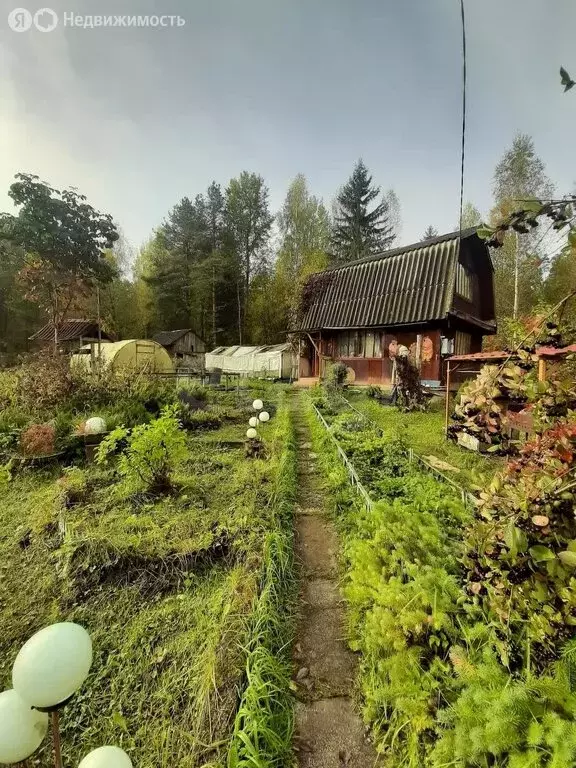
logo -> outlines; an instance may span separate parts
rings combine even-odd
[[[55,11],[49,8],[42,8],[34,14],[34,23],[37,29],[42,32],[50,32],[54,30],[58,24],[58,17]]]
[[[27,9],[21,8],[16,8],[9,13],[8,20],[9,27],[16,32],[25,32],[31,28],[33,19],[32,14]]]
[[[58,24],[58,16],[56,12],[50,8],[42,8],[33,14],[25,8],[16,8],[9,13],[8,18],[9,27],[14,31],[19,32],[23,32],[27,31],[34,25],[39,32],[50,32],[54,30]]]

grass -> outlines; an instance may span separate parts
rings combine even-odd
[[[444,438],[444,412],[436,408],[426,412],[415,412],[405,413],[394,407],[380,404],[363,393],[351,392],[344,395],[349,402],[368,417],[383,430],[385,437],[390,438],[399,434],[407,445],[420,455],[424,457],[431,455],[449,464],[459,471],[445,471],[449,476],[457,482],[467,487],[484,484],[483,478],[490,478],[503,467],[503,461],[496,457],[488,457],[467,450]]]
[[[247,460],[242,451],[208,440],[206,432],[188,434],[189,457],[174,476],[175,493],[162,497],[122,494],[112,469],[90,466],[74,472],[74,494],[67,493],[60,480],[62,469],[20,471],[3,489],[0,523],[0,686],[10,687],[11,667],[19,646],[33,633],[50,622],[65,620],[76,621],[89,629],[96,654],[90,677],[62,714],[64,764],[75,766],[90,749],[108,743],[124,747],[139,768],[218,766],[226,764],[232,731],[240,737],[263,720],[281,741],[283,760],[287,760],[291,718],[288,662],[273,637],[289,642],[290,613],[284,610],[290,586],[291,554],[288,519],[291,500],[289,424],[282,405],[265,430],[268,458]],[[242,439],[246,428],[242,419],[210,434],[219,439]],[[48,741],[35,756],[35,766],[51,766]],[[256,394],[242,391],[240,406],[246,410]],[[266,387],[266,398],[270,403],[273,391]],[[59,525],[66,524],[63,537]]]
[[[293,572],[293,512],[297,491],[297,457],[294,432],[289,413],[285,409],[280,419],[284,421],[276,432],[285,438],[274,496],[271,505],[274,515],[275,526],[267,535],[264,547],[264,572],[249,631],[246,677],[247,682],[236,717],[234,731],[228,754],[228,768],[248,767],[267,768],[292,765],[293,701],[290,691],[292,669],[291,648],[295,630],[294,618],[295,612],[296,588]]]

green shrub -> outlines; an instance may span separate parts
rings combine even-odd
[[[348,373],[348,370],[346,366],[343,362],[337,362],[328,364],[325,371],[325,381],[328,386],[341,387],[345,384]]]
[[[182,391],[199,401],[206,402],[208,398],[208,392],[207,388],[198,383],[183,381],[178,381],[177,387],[178,391]]]
[[[572,768],[576,760],[576,695],[574,683],[576,668],[574,657],[575,644],[568,645],[560,662],[556,663],[549,674],[537,678],[528,673],[514,677],[500,664],[493,646],[488,643],[478,652],[456,648],[451,651],[451,661],[463,690],[451,707],[441,710],[438,720],[439,739],[432,753],[431,765],[437,768],[449,765],[462,767],[490,765],[511,768]]]
[[[172,476],[174,471],[188,456],[185,435],[176,416],[174,408],[165,408],[160,417],[149,424],[136,426],[132,430],[122,427],[113,430],[98,447],[97,461],[101,464],[107,461],[117,450],[121,441],[126,441],[126,447],[121,451],[117,466],[118,472],[123,479],[126,489],[131,492],[142,491],[157,494],[169,492],[172,488]]]

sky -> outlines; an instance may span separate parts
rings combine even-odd
[[[57,188],[76,186],[97,209],[112,215],[131,244],[138,249],[181,198],[203,192],[214,178],[224,186],[243,169],[261,174],[269,187],[272,211],[279,210],[292,177],[304,172],[311,190],[329,205],[361,156],[381,189],[394,188],[400,200],[402,216],[401,244],[416,242],[430,223],[443,233],[453,230],[458,220],[460,183],[461,77],[460,0],[105,0],[45,0],[61,19],[55,30],[13,32],[6,23],[12,0],[2,0],[0,27],[0,210],[13,210],[6,191],[18,171],[34,173]],[[530,134],[559,195],[572,191],[576,182],[576,89],[563,94],[558,73],[561,65],[576,76],[576,0],[465,0],[468,68],[465,197],[486,213],[491,208],[492,176],[496,164],[518,131]],[[79,28],[61,25],[64,12],[77,15],[170,14],[185,18],[184,26],[160,28]],[[22,0],[33,13],[40,8]]]

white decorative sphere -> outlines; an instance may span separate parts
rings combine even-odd
[[[85,421],[84,430],[85,434],[101,434],[106,432],[107,427],[106,423],[103,418],[99,417],[92,417]]]
[[[258,423],[258,417],[254,416],[252,417],[250,417],[249,422],[250,427],[254,427],[253,428],[257,427]]]
[[[33,709],[15,690],[11,689],[0,693],[0,764],[11,764],[23,761],[29,757],[38,749],[46,734],[48,726],[48,714]]]
[[[246,433],[247,438],[252,439],[253,439],[257,438],[257,433],[256,429],[252,428],[249,428]]]
[[[260,410],[263,408],[263,404],[262,400],[258,399],[257,399],[255,400],[254,400],[252,405],[254,410]]]
[[[94,750],[83,758],[78,768],[133,768],[133,765],[128,755],[120,748],[113,746],[104,746]]]
[[[261,411],[259,414],[259,419],[261,422],[265,422],[269,421],[270,417],[269,413],[265,411]]]
[[[16,657],[12,673],[13,686],[23,698],[33,706],[41,708],[51,708],[67,700],[82,684],[88,675],[92,662],[92,644],[89,634],[82,626],[68,621],[51,625],[39,631],[26,642]]]

